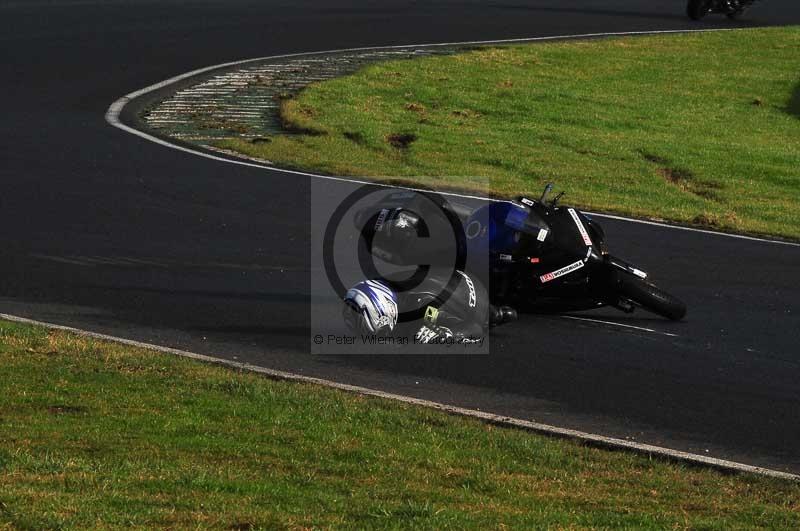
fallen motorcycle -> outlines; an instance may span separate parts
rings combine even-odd
[[[724,14],[730,19],[734,20],[739,18],[758,0],[689,0],[687,7],[687,15],[693,20],[700,20],[709,14],[714,13]]]
[[[442,200],[433,194],[406,192],[391,194],[383,201],[361,212],[356,219],[368,252],[392,264],[415,266],[448,262],[444,255],[458,255],[462,258],[459,266],[478,278],[488,287],[492,304],[508,305],[526,312],[559,312],[588,310],[608,305],[629,313],[638,307],[673,320],[681,320],[686,314],[686,304],[656,286],[643,270],[609,254],[603,229],[598,223],[577,209],[557,204],[563,193],[548,202],[551,184],[538,200],[523,198],[513,201],[496,201],[474,209]],[[444,221],[438,230],[433,219],[437,215],[429,204],[435,204],[445,215],[438,214]],[[450,251],[442,251],[449,246],[441,244],[447,234],[458,234]],[[459,221],[463,230],[451,230]]]

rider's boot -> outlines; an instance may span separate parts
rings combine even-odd
[[[489,326],[494,327],[511,322],[518,320],[518,314],[516,310],[509,306],[498,306],[490,305],[489,310]]]

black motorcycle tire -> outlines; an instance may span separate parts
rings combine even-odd
[[[617,290],[619,295],[648,310],[671,320],[680,320],[687,314],[686,304],[655,286],[633,275],[621,274],[618,278]]]
[[[687,14],[690,19],[697,21],[702,19],[709,13],[712,4],[712,0],[689,0],[687,7]]]

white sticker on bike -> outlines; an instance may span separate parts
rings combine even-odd
[[[573,219],[583,239],[584,243],[588,246],[592,246],[592,242],[586,229],[575,210],[569,207],[568,211]]]
[[[538,232],[537,240],[540,242],[544,242],[546,239],[548,235],[549,231],[545,229],[540,229],[539,234]]]
[[[581,260],[560,269],[556,271],[539,276],[541,283],[546,283],[568,274],[578,270],[584,267],[585,263]]]

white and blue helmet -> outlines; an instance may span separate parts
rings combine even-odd
[[[352,330],[381,335],[385,335],[393,331],[398,322],[398,311],[397,296],[385,283],[375,280],[366,280],[359,283],[349,289],[344,299],[345,307],[343,313],[346,324]]]

